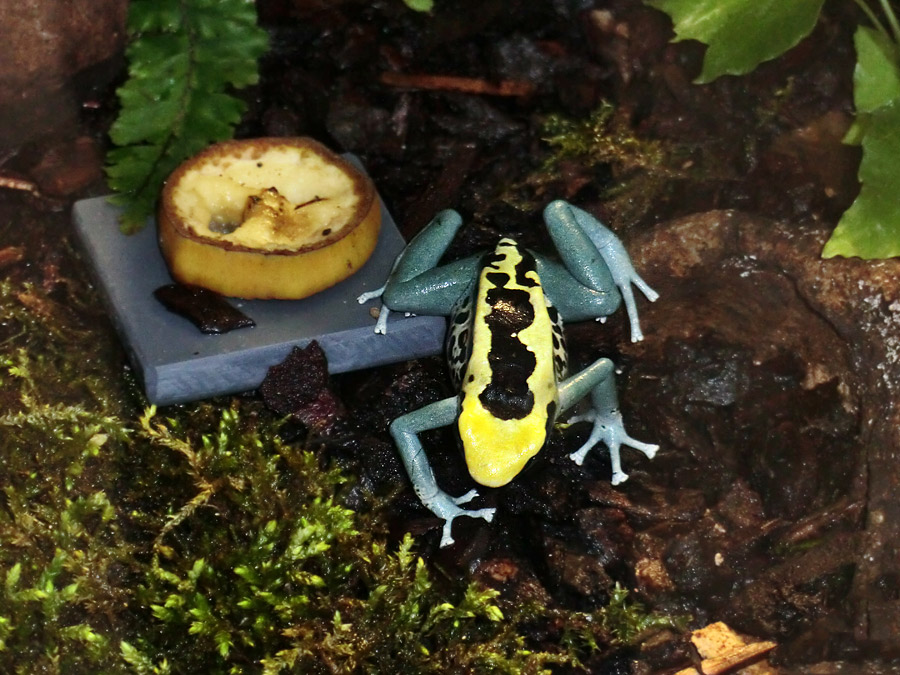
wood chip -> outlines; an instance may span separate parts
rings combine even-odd
[[[716,622],[696,631],[692,635],[691,640],[703,660],[699,671],[695,668],[686,668],[675,675],[724,675],[732,673],[740,673],[740,675],[775,675],[777,670],[761,659],[778,645],[774,642],[768,641],[748,643],[738,634],[722,622]]]
[[[776,672],[766,664],[754,663],[777,646],[774,642],[766,641],[750,644],[739,648],[725,656],[704,660],[701,665],[704,675],[721,675],[741,668],[741,672],[746,674],[761,675]]]
[[[21,177],[11,174],[5,173],[0,175],[0,188],[11,190],[28,192],[37,196],[40,196],[40,191],[36,183]]]
[[[705,659],[717,657],[744,646],[746,642],[723,622],[718,622],[709,625],[692,633],[691,640],[701,656]]]

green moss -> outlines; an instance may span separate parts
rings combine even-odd
[[[109,338],[79,320],[71,308],[80,308],[89,292],[75,281],[66,287],[67,298],[55,299],[39,285],[6,281],[0,284],[0,315],[5,317],[0,345],[0,486],[0,579],[4,580],[0,602],[0,673],[113,672],[121,661],[114,652],[115,628],[110,621],[126,601],[127,591],[109,580],[127,567],[135,549],[123,537],[120,521],[107,489],[113,483],[109,455],[127,443],[130,433],[122,415],[124,409],[120,376],[111,378],[101,360],[108,361]]]
[[[565,194],[571,189],[578,190],[584,184],[592,184],[602,190],[604,200],[610,210],[619,213],[624,222],[634,222],[649,211],[662,194],[671,189],[672,181],[686,177],[683,170],[687,158],[684,149],[661,141],[636,135],[633,126],[613,105],[605,103],[584,118],[576,119],[557,114],[548,115],[543,121],[540,134],[548,149],[547,157],[524,181],[511,187],[502,198],[517,208],[533,211],[546,201],[546,194]]]
[[[149,609],[155,626],[150,634],[125,643],[124,651],[139,673],[153,663],[162,668],[160,657],[188,672],[233,673],[268,672],[387,672],[401,662],[407,672],[444,672],[459,667],[464,672],[538,672],[545,664],[570,659],[566,654],[532,651],[515,631],[516,616],[507,617],[498,604],[496,591],[473,584],[437,588],[424,562],[413,553],[409,535],[393,553],[375,536],[383,526],[340,505],[344,477],[332,470],[321,469],[315,454],[279,443],[278,437],[243,428],[236,411],[226,409],[214,434],[179,436],[177,420],[158,423],[151,413],[144,417],[141,433],[155,444],[180,454],[197,492],[179,507],[172,505],[169,520],[155,541],[151,569],[137,592],[141,605]]]
[[[612,164],[626,171],[638,169],[656,172],[666,170],[667,155],[661,143],[636,137],[632,129],[616,116],[614,107],[609,104],[603,104],[585,119],[575,120],[558,115],[548,115],[543,126],[542,135],[546,143],[553,149],[553,153],[544,166],[545,170],[553,170],[564,159],[576,159],[590,166],[601,164]]]
[[[598,615],[521,604],[475,582],[437,578],[415,553],[408,535],[397,547],[384,544],[386,525],[376,508],[364,516],[346,508],[343,499],[352,482],[310,450],[280,441],[278,420],[253,399],[223,399],[158,411],[140,409],[140,398],[122,370],[122,354],[89,289],[73,280],[52,295],[39,284],[0,282],[0,310],[7,319],[0,327],[0,652],[0,673],[176,673],[393,672],[400,662],[411,673],[477,672],[536,673],[558,664],[577,665],[579,658],[632,639]]]

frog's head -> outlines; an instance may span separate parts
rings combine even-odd
[[[469,360],[462,378],[459,428],[468,467],[473,478],[482,485],[496,487],[510,482],[542,448],[553,423],[557,406],[557,384],[554,363],[553,328],[533,256],[509,239],[503,239],[486,261],[477,285],[472,318],[472,342]]]
[[[480,402],[472,403],[473,397],[466,397],[463,401],[459,422],[459,427],[468,469],[473,479],[480,484],[490,487],[500,487],[512,481],[538,453],[544,445],[555,417],[556,404],[554,400],[542,411],[536,411],[522,419],[500,419],[491,414]]]

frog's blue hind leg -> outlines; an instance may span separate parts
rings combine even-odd
[[[477,491],[473,490],[457,498],[451,497],[438,487],[431,467],[418,436],[420,432],[449,425],[456,421],[459,406],[457,397],[452,397],[436,402],[397,418],[390,426],[390,431],[400,452],[403,462],[417,495],[423,504],[444,521],[440,547],[450,546],[454,541],[451,532],[453,519],[460,516],[477,517],[491,521],[495,512],[493,508],[470,510],[462,509],[459,505],[466,503],[478,495]]]
[[[462,225],[462,220],[458,213],[452,210],[446,210],[439,213],[408,245],[396,260],[386,283],[379,289],[359,295],[358,302],[363,303],[381,296],[384,304],[374,332],[385,333],[389,310],[432,315],[448,315],[456,301],[468,288],[476,273],[480,258],[474,256],[439,267],[436,266]]]
[[[618,237],[588,213],[562,200],[555,200],[544,209],[544,219],[558,252],[575,278],[589,288],[600,291],[610,287],[610,278],[619,289],[624,299],[631,326],[632,341],[640,341],[643,337],[640,327],[635,300],[631,285],[636,285],[649,300],[653,301],[659,296],[635,271],[627,252]]]
[[[612,467],[612,484],[617,485],[627,480],[628,476],[621,468],[620,447],[624,445],[640,451],[652,460],[659,446],[638,441],[629,436],[625,429],[619,408],[614,376],[614,364],[609,359],[601,358],[584,370],[562,382],[559,386],[560,411],[563,411],[572,407],[589,394],[591,398],[591,411],[573,418],[569,422],[590,421],[593,425],[592,431],[587,441],[569,457],[580,466],[588,452],[602,440],[609,450]]]
[[[604,290],[595,290],[584,285],[573,276],[566,267],[537,253],[533,253],[537,264],[537,271],[543,285],[545,294],[565,322],[575,322],[588,319],[601,318],[611,315],[619,308],[622,299],[611,278]]]

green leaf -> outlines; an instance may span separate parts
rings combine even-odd
[[[857,62],[854,73],[854,104],[858,114],[872,112],[896,99],[900,98],[900,72],[897,47],[889,38],[875,29],[864,26],[858,26],[854,39],[857,56]]]
[[[129,8],[128,21],[128,28],[131,33],[141,33],[151,31],[176,31],[181,19],[181,12],[178,0],[156,0],[156,2],[133,2]]]
[[[857,63],[854,73],[854,102],[856,110],[856,118],[843,139],[845,143],[859,146],[867,130],[869,113],[900,97],[900,72],[897,47],[886,35],[872,28],[859,26],[855,34],[854,39],[857,56]]]
[[[858,197],[842,217],[831,237],[824,247],[822,255],[826,258],[838,256],[872,259],[900,256],[900,210],[897,206],[897,196],[900,190],[900,98],[867,115],[866,132],[862,140],[863,154],[859,171],[859,178],[862,184]]]
[[[404,0],[404,3],[410,8],[416,11],[423,12],[429,12],[433,9],[434,5],[433,0]]]
[[[132,40],[127,50],[129,80],[117,91],[122,109],[109,133],[115,146],[107,155],[107,176],[110,187],[117,193],[112,202],[125,208],[120,221],[124,232],[132,232],[143,228],[153,211],[164,181],[179,164],[208,145],[231,137],[244,109],[244,104],[229,93],[227,89],[245,87],[258,81],[258,59],[268,48],[268,35],[256,25],[255,4],[244,0],[133,0],[129,7],[129,28]]]
[[[646,3],[669,14],[673,21],[677,40],[696,39],[708,45],[701,74],[696,81],[705,84],[724,74],[740,75],[752,71],[758,64],[781,55],[810,33],[816,24],[824,0],[645,0]]]

